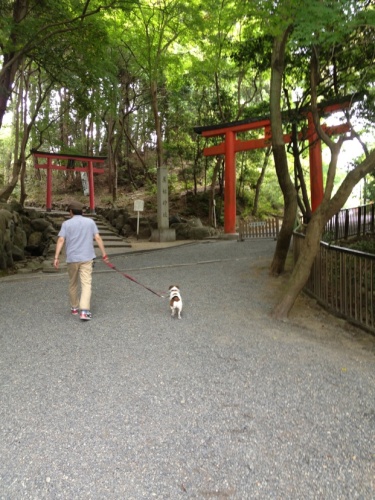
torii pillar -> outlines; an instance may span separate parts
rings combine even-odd
[[[316,131],[313,120],[312,113],[308,113],[307,117],[308,121],[309,154],[310,176],[311,207],[313,213],[321,203],[324,195],[323,178],[322,150],[321,141]]]
[[[225,182],[224,201],[224,233],[229,235],[232,234],[236,234],[236,209],[232,207],[236,207],[236,172],[235,149],[235,132],[232,130],[228,130],[225,135],[225,171],[224,178]]]

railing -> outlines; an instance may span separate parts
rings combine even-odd
[[[337,241],[341,239],[346,239],[353,236],[359,237],[368,233],[374,233],[375,221],[375,204],[370,204],[354,208],[341,210],[326,224],[325,231],[325,236],[330,236],[332,240]]]
[[[320,303],[336,314],[343,317],[352,322],[375,333],[375,255],[336,246],[321,241],[320,249],[312,267],[308,281],[303,289],[314,297]],[[293,254],[296,262],[305,235],[295,232],[293,236]],[[356,229],[361,228],[361,232],[366,227],[367,221],[362,210],[361,222]],[[343,220],[347,221],[346,214]],[[373,215],[371,224],[373,225]],[[345,222],[344,227],[348,227]]]
[[[280,228],[280,219],[276,217],[261,221],[253,221],[239,220],[239,240],[242,241],[246,238],[277,238]]]

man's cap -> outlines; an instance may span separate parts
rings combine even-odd
[[[68,209],[71,210],[78,210],[82,211],[84,207],[85,206],[81,203],[77,201],[71,201],[68,206]]]

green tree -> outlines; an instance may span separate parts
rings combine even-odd
[[[77,49],[84,41],[83,32],[85,28],[84,21],[88,20],[105,9],[109,9],[119,5],[118,1],[110,0],[106,1],[90,0],[75,2],[68,0],[62,0],[58,2],[51,0],[15,0],[1,2],[0,17],[0,46],[2,58],[2,66],[0,72],[0,126],[1,126],[14,83],[15,76],[25,58],[43,61],[43,51],[53,52],[56,62],[68,43],[69,47],[64,53],[70,52],[71,60]],[[80,45],[75,44],[76,39],[80,41]],[[47,58],[49,64],[52,58]]]
[[[48,79],[47,88],[69,87],[69,94],[76,103],[76,108],[81,110],[91,108],[93,99],[88,98],[90,89],[94,81],[103,76],[108,69],[107,60],[103,52],[106,46],[106,33],[104,21],[100,22],[103,11],[120,6],[120,2],[90,0],[75,2],[64,0],[60,2],[23,0],[17,0],[13,2],[1,2],[0,46],[3,64],[0,70],[0,128],[7,109],[8,102],[14,89],[14,83],[17,76],[21,81],[28,77],[22,73],[33,64],[34,70],[40,71],[44,78]],[[11,180],[0,193],[1,198],[7,199],[18,182],[19,173],[26,168],[16,157]],[[31,130],[29,127],[23,137],[20,153],[21,157],[26,158],[25,151]],[[41,95],[37,98],[39,109],[42,103],[48,96],[45,91],[45,86],[38,86]],[[34,115],[30,124],[31,129],[38,122],[38,116]],[[18,103],[24,102],[21,98]],[[26,196],[23,192],[22,199]]]
[[[350,90],[364,85],[362,70],[373,65],[373,51],[370,52],[370,60],[363,57],[369,36],[374,43],[374,11],[368,2],[355,2],[342,0],[333,6],[331,2],[311,2],[303,15],[296,16],[294,31],[291,35],[298,42],[307,44],[310,55],[310,82],[311,104],[316,129],[320,137],[329,148],[331,153],[331,160],[326,178],[324,196],[321,204],[313,214],[307,227],[305,240],[300,256],[294,268],[285,293],[273,312],[274,317],[281,318],[286,317],[308,278],[314,258],[318,250],[323,229],[327,221],[342,208],[354,187],[361,179],[375,168],[375,151],[370,152],[365,160],[348,173],[335,194],[333,195],[338,160],[341,146],[349,137],[341,136],[335,141],[326,134],[320,122],[318,99],[324,92],[328,84],[325,74],[332,80],[337,90]],[[351,67],[356,69],[357,77],[348,82],[346,78],[347,60],[352,57]],[[348,50],[345,41],[350,38],[358,44],[363,44],[365,31],[367,40],[361,51],[355,46],[353,51]],[[335,65],[332,71],[332,59],[319,59],[319,52],[335,54]],[[339,66],[337,54],[345,49],[345,55],[340,58],[345,67]],[[366,75],[367,86],[372,86],[373,80]],[[352,132],[350,139],[357,136]]]

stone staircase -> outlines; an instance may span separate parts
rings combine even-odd
[[[131,248],[132,245],[123,238],[124,237],[119,236],[115,229],[101,216],[95,215],[89,215],[94,219],[104,243],[104,245],[108,254],[113,254],[126,248]],[[98,257],[101,257],[101,253],[95,241],[94,246]]]

